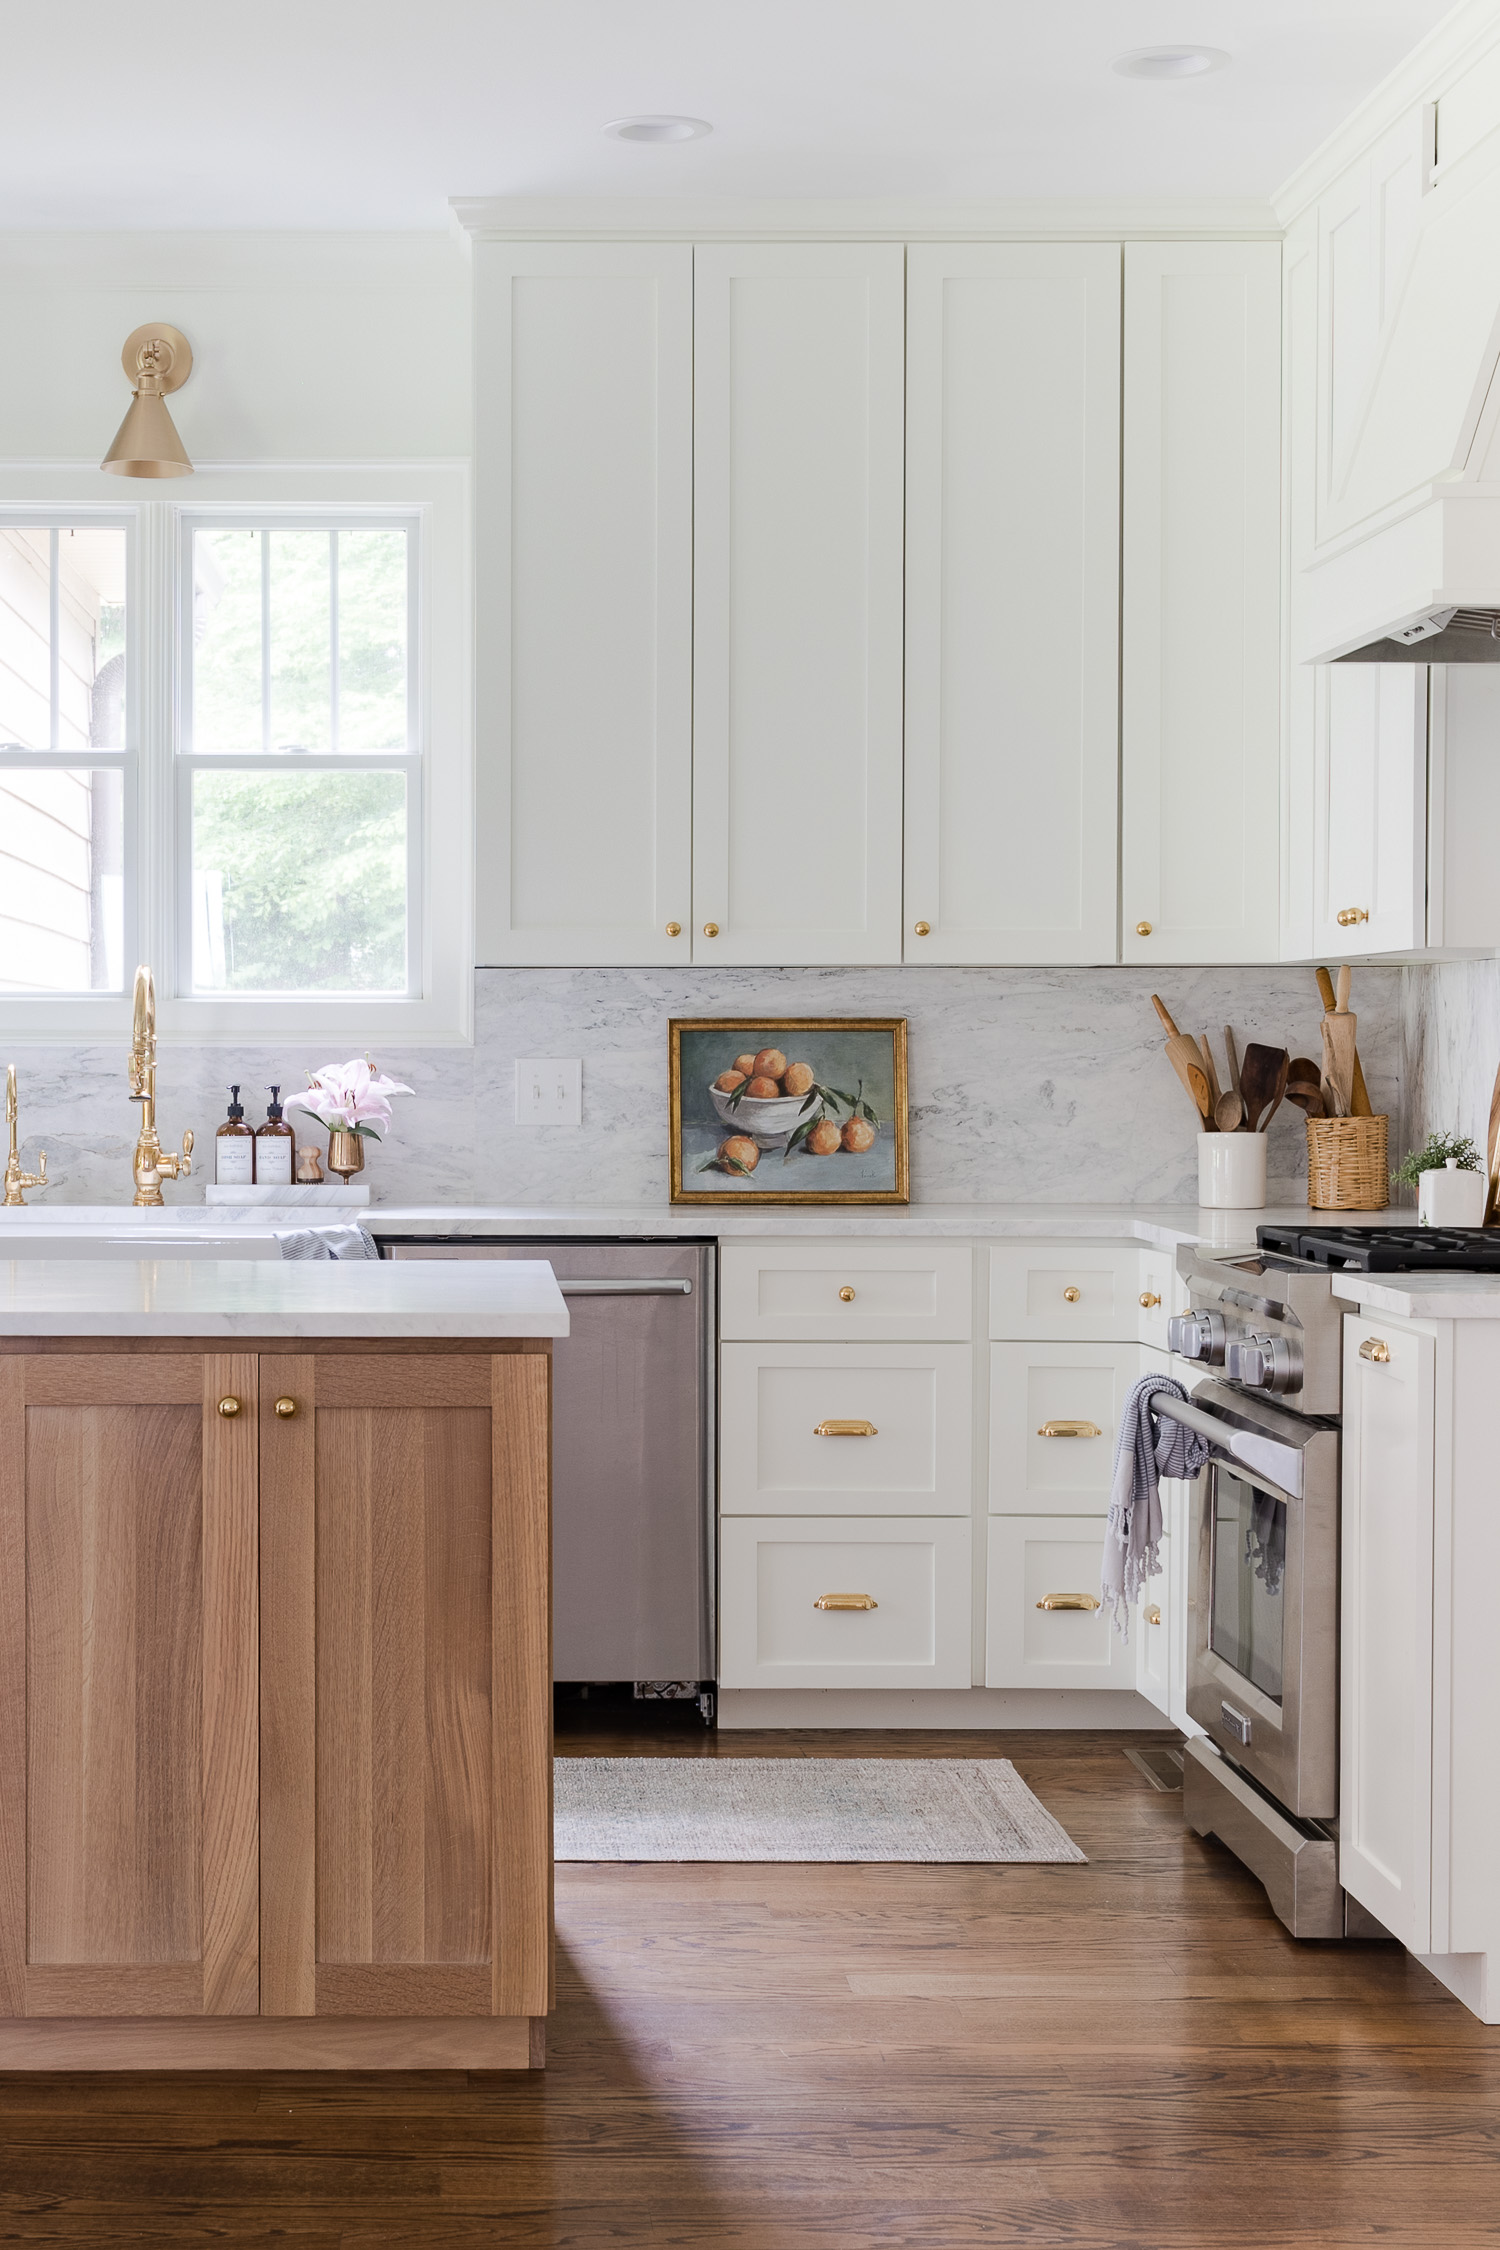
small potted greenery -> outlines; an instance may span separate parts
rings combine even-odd
[[[1471,1137],[1432,1133],[1423,1148],[1408,1152],[1401,1166],[1392,1176],[1393,1184],[1417,1188],[1419,1226],[1444,1227],[1473,1227],[1483,1223],[1487,1187],[1479,1151]]]

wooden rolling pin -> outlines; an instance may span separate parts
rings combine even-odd
[[[1353,1066],[1353,1081],[1350,1114],[1356,1116],[1368,1116],[1373,1114],[1361,1064],[1356,1047]],[[1319,989],[1326,1015],[1335,1013],[1337,1005],[1333,980],[1330,971],[1324,967],[1318,967],[1316,973]]]

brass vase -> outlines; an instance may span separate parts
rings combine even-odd
[[[329,1142],[328,1169],[342,1179],[346,1185],[352,1175],[362,1170],[364,1165],[363,1136],[355,1132],[331,1128]]]

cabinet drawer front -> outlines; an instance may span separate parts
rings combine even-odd
[[[720,1497],[724,1514],[968,1514],[971,1501],[971,1354],[965,1345],[778,1346],[725,1344],[721,1362]]]
[[[971,1682],[970,1525],[959,1520],[824,1518],[790,1522],[784,1519],[726,1518],[721,1527],[720,1683],[724,1688],[963,1687]],[[836,1596],[863,1598],[875,1606],[819,1608],[818,1602]]]
[[[1125,1645],[1101,1609],[1040,1608],[1038,1604],[1061,1595],[1098,1596],[1106,1518],[1057,1519],[1033,1516],[994,1518],[989,1523],[986,1684],[993,1687],[1135,1687],[1137,1654],[1134,1640]]]
[[[1132,1620],[1131,1630],[1136,1654],[1135,1683],[1139,1693],[1170,1718],[1172,1680],[1170,1654],[1174,1618],[1172,1552],[1172,1539],[1164,1534],[1160,1547],[1161,1573],[1148,1582]]]
[[[998,1344],[991,1347],[989,1511],[995,1514],[1038,1513],[1080,1514],[1107,1513],[1119,1416],[1125,1398],[1141,1371],[1139,1346],[1100,1344],[1052,1345]]]
[[[972,1253],[967,1247],[821,1243],[775,1246],[727,1244],[720,1255],[720,1333],[726,1338],[753,1340],[964,1340],[972,1335]]]
[[[998,1339],[1127,1341],[1138,1336],[1141,1253],[1133,1247],[1080,1244],[1077,1248],[1001,1246],[991,1250],[990,1335]]]

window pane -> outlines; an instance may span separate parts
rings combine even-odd
[[[408,590],[408,537],[400,528],[339,532],[338,540],[339,692],[339,747],[347,752],[406,751],[408,747],[407,684]]]
[[[406,779],[401,772],[241,771],[197,770],[193,776],[193,977],[195,989],[302,993],[401,992],[406,987]]]
[[[268,749],[327,753],[333,746],[331,735],[331,534],[326,530],[268,532],[268,614],[270,630],[270,729]]]
[[[59,527],[7,524],[0,527],[0,741],[35,749],[122,749],[125,745],[125,647],[126,533],[122,526]],[[55,673],[52,641],[55,568],[57,643]]]
[[[86,991],[123,987],[123,778],[119,769],[46,769],[0,766],[0,989],[15,991]]]
[[[192,732],[194,749],[224,753],[259,752],[264,746],[262,703],[262,585],[263,533],[241,529],[196,530],[193,539],[193,631]]]

